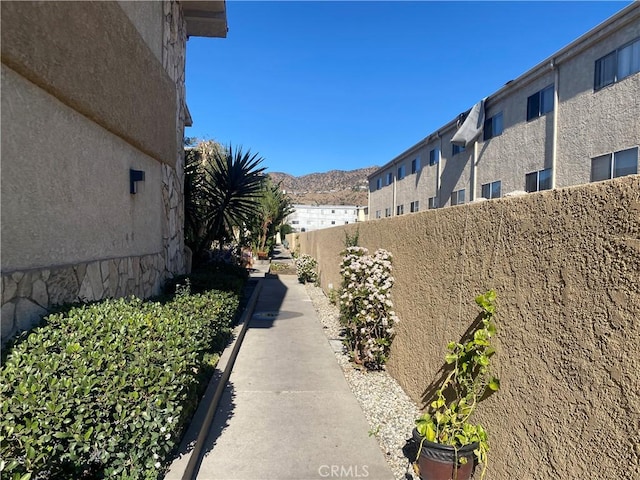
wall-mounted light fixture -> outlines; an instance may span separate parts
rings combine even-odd
[[[145,172],[140,170],[138,170],[130,169],[130,193],[132,194],[136,194],[136,182],[143,181],[145,180]]]

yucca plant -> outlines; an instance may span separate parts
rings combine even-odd
[[[243,152],[241,147],[224,147],[212,140],[199,143],[197,148],[187,151],[185,171],[185,243],[192,251],[196,259],[201,257],[216,240],[220,246],[228,239],[232,238],[234,226],[242,227],[254,214],[263,186],[265,168],[260,166],[264,158],[249,152]]]

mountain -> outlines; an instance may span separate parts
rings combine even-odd
[[[333,170],[323,173],[314,173],[297,177],[283,172],[269,172],[268,174],[275,183],[280,183],[282,189],[286,191],[294,204],[349,205],[368,205],[368,184],[367,177],[380,167],[374,166],[348,171],[340,170]]]

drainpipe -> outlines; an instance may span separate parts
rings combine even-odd
[[[475,195],[477,186],[476,169],[476,163],[478,154],[477,149],[478,142],[474,139],[473,150],[472,161],[471,178],[472,176],[471,183],[471,189],[469,202],[475,201]]]
[[[440,207],[440,201],[441,179],[441,170],[442,148],[442,138],[438,130],[436,134],[439,141],[438,146],[438,154],[436,172],[436,199],[437,205],[436,209]]]
[[[392,187],[393,189],[392,216],[391,214],[392,217],[397,215],[397,190],[396,186],[397,182],[397,174],[396,176],[397,169],[395,161],[392,165],[392,172],[391,172],[393,179]]]
[[[554,73],[554,100],[553,119],[552,142],[551,174],[551,189],[556,189],[556,177],[557,155],[558,129],[558,123],[559,97],[558,93],[559,81],[559,70],[555,62],[555,58],[552,58],[550,66]]]

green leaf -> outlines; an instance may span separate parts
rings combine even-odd
[[[500,388],[500,381],[498,378],[494,377],[493,377],[490,381],[488,385],[489,388],[494,391],[498,391]]]

